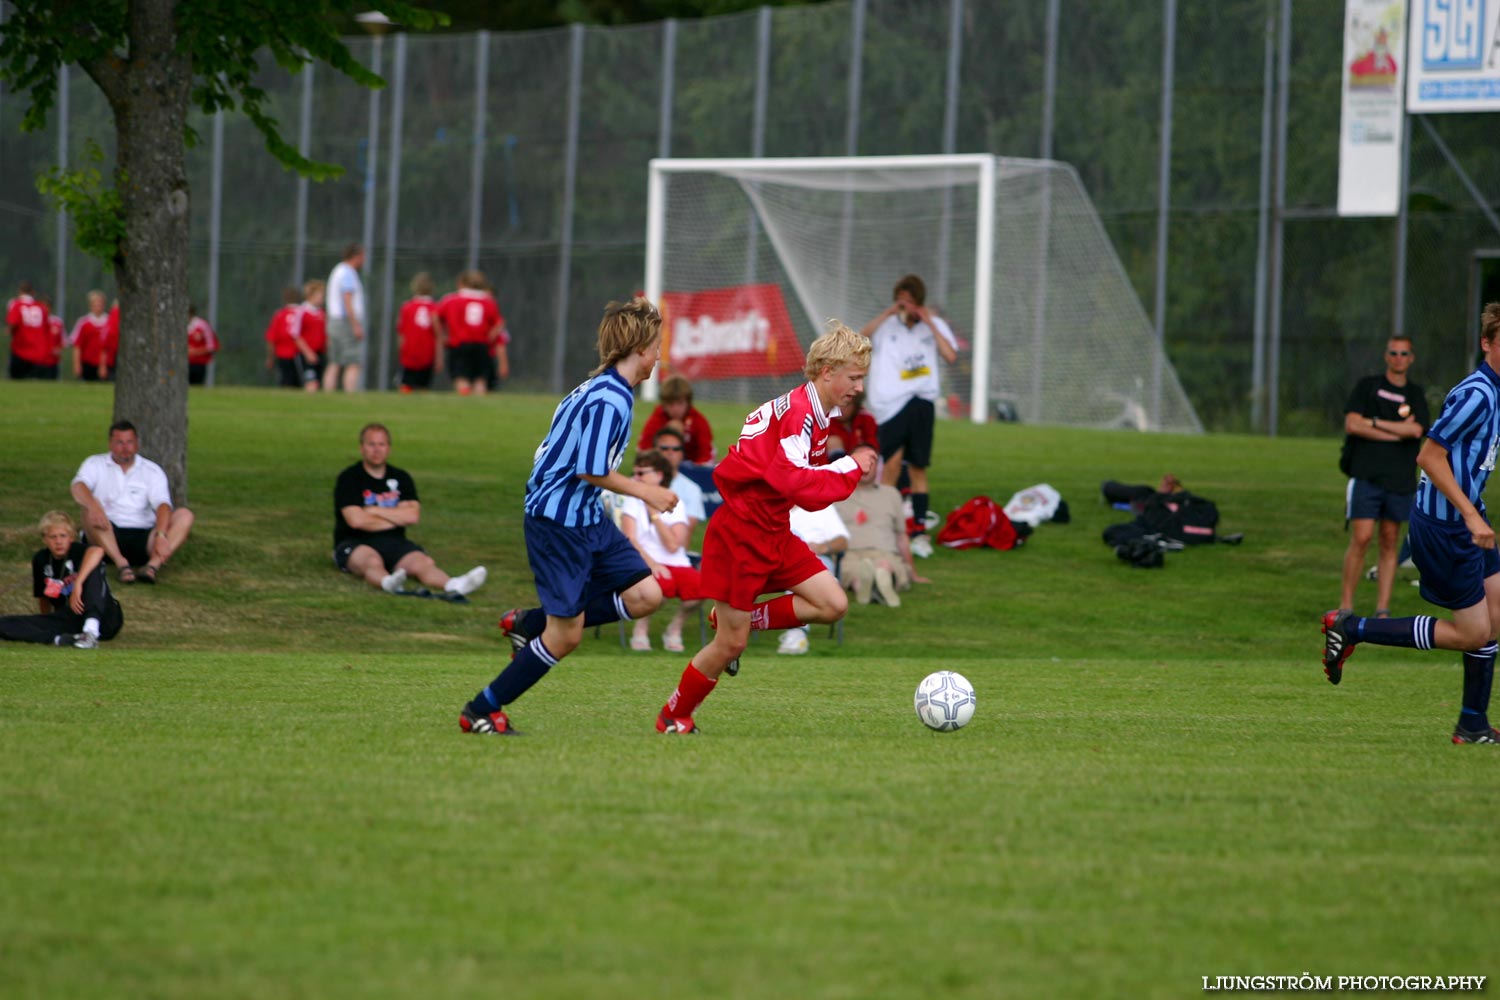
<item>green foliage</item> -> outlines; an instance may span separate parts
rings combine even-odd
[[[816,629],[808,656],[781,658],[763,635],[699,713],[703,737],[665,741],[649,725],[686,658],[623,651],[612,627],[590,638],[515,708],[527,736],[506,742],[458,735],[457,708],[504,665],[509,649],[492,625],[504,608],[534,598],[519,523],[523,483],[555,397],[307,396],[298,392],[194,390],[195,534],[155,587],[117,588],[127,616],[121,637],[90,653],[0,644],[0,852],[8,866],[0,907],[0,995],[424,997],[482,990],[537,997],[1167,997],[1199,992],[1203,974],[1474,973],[1494,955],[1488,922],[1453,919],[1453,902],[1475,892],[1475,845],[1453,831],[1489,828],[1495,748],[1448,746],[1459,686],[1457,654],[1360,648],[1337,689],[1319,673],[1317,616],[1334,598],[1343,543],[1336,441],[1151,435],[940,423],[932,481],[936,508],[1048,480],[1071,502],[1073,523],[1044,526],[1017,552],[937,552],[900,610],[854,606],[840,647]],[[393,460],[417,476],[425,510],[414,536],[446,567],[488,564],[491,580],[469,606],[389,598],[330,567],[331,478],[357,456],[356,429],[375,416],[394,430]],[[40,512],[66,504],[66,483],[84,453],[102,450],[109,403],[101,386],[16,384],[0,417],[9,470],[0,513],[0,612],[33,607],[25,577]],[[1120,515],[1096,501],[1099,479],[1152,480],[1168,469],[1221,505],[1227,527],[1249,531],[1245,545],[1175,552],[1158,572],[1128,569],[1097,538]],[[911,691],[925,672],[957,667],[978,687],[979,714],[960,734],[930,734],[912,716]],[[1404,580],[1395,593],[1397,615],[1425,607]],[[707,406],[722,435],[744,408]]]
[[[99,167],[105,160],[103,150],[91,139],[86,142],[83,160],[94,165],[68,170],[53,167],[37,178],[37,189],[69,214],[74,224],[74,242],[86,253],[103,261],[112,262],[118,257],[125,234],[124,208],[118,186],[106,186]],[[123,184],[126,179],[122,171],[117,176],[117,184]]]

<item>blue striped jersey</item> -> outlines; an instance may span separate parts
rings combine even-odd
[[[1449,463],[1459,486],[1478,510],[1484,511],[1481,495],[1496,463],[1497,447],[1500,443],[1500,376],[1483,361],[1478,369],[1450,390],[1439,415],[1426,435],[1447,450]],[[1459,522],[1463,516],[1423,472],[1419,482],[1414,503],[1421,514],[1435,521]]]
[[[591,526],[606,519],[600,499],[601,489],[577,477],[581,474],[603,476],[620,466],[629,440],[634,397],[631,387],[615,368],[610,368],[580,384],[557,405],[548,433],[536,451],[534,466],[526,487],[525,514],[548,519],[568,527]]]

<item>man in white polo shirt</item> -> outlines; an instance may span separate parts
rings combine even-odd
[[[345,250],[343,260],[333,268],[327,283],[325,304],[328,359],[323,378],[323,391],[332,392],[342,386],[345,392],[355,392],[361,389],[361,366],[364,362],[367,342],[365,325],[366,315],[365,295],[359,272],[365,261],[365,250],[359,243],[350,243]]]
[[[195,517],[187,507],[172,508],[167,476],[158,464],[137,455],[138,437],[134,424],[122,420],[110,425],[108,452],[85,458],[71,484],[71,494],[81,507],[85,534],[89,542],[104,548],[107,558],[119,567],[119,580],[124,583],[156,583],[157,573],[189,536]]]

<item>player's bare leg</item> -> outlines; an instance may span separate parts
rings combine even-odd
[[[406,574],[398,568],[395,572],[387,573],[383,560],[376,550],[366,545],[358,545],[351,551],[345,565],[349,573],[362,579],[375,589],[384,589],[391,593],[400,590]]]
[[[797,618],[804,624],[832,624],[842,619],[848,611],[848,594],[829,570],[824,570],[792,588],[793,608]]]
[[[121,570],[129,567],[119,547],[112,525],[101,509],[89,507],[81,509],[81,518],[88,543],[98,545],[104,549],[107,556]]]
[[[900,448],[884,460],[884,465],[881,471],[881,480],[884,485],[895,487],[900,478],[904,453],[904,448]]]
[[[748,645],[751,628],[751,612],[735,609],[723,602],[715,601],[714,608],[717,626],[710,644],[693,657],[692,665],[708,679],[715,680],[742,654]]]
[[[1377,613],[1390,610],[1392,593],[1397,571],[1398,543],[1401,527],[1398,521],[1381,520],[1379,527],[1377,569]]]
[[[172,511],[165,533],[153,531],[150,543],[152,555],[145,568],[153,574],[163,566],[188,538],[195,522],[195,516],[190,509],[179,507]]]
[[[340,374],[342,366],[330,361],[325,367],[323,375],[323,383],[322,387],[324,392],[333,392],[338,389],[340,382]]]
[[[343,390],[347,393],[356,393],[360,391],[360,382],[361,366],[357,364],[349,364],[344,366],[342,377]]]
[[[424,552],[411,552],[402,557],[397,564],[397,569],[404,570],[409,578],[414,578],[429,588],[441,589],[447,586],[450,576],[437,565],[431,556]]]

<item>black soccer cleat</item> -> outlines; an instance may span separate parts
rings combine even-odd
[[[1324,672],[1331,684],[1338,685],[1342,679],[1343,665],[1353,652],[1356,642],[1348,632],[1348,622],[1355,617],[1351,611],[1332,610],[1325,613],[1322,619],[1322,630],[1325,636],[1325,646],[1323,656]]]
[[[519,731],[514,728],[504,710],[486,714],[476,714],[466,705],[461,712],[460,721],[461,731],[467,734],[509,736],[520,735]]]
[[[535,637],[525,634],[520,627],[520,620],[526,609],[520,608],[512,608],[505,613],[499,621],[498,626],[510,642],[513,649],[512,657],[518,652]]]
[[[1472,731],[1466,730],[1461,727],[1456,727],[1452,735],[1452,744],[1500,744],[1500,730],[1490,727],[1486,730]]]

